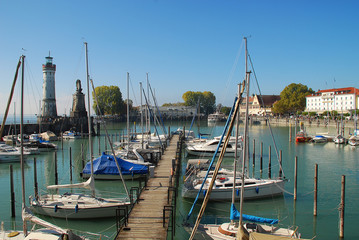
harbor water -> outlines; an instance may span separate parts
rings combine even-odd
[[[249,176],[268,178],[268,150],[271,145],[272,167],[272,178],[278,177],[279,167],[275,147],[282,152],[283,171],[286,179],[284,196],[244,202],[244,213],[264,217],[279,218],[279,227],[298,226],[298,230],[303,238],[328,239],[339,239],[339,213],[341,185],[341,176],[346,175],[344,239],[359,239],[359,233],[356,229],[356,222],[359,218],[359,165],[359,147],[352,147],[348,145],[337,145],[332,142],[321,144],[306,143],[296,144],[294,138],[294,126],[292,130],[293,134],[292,142],[289,142],[289,126],[272,126],[273,138],[268,127],[263,124],[250,126],[249,130],[250,162],[248,172]],[[16,201],[16,217],[11,219],[10,202],[10,182],[9,163],[0,163],[0,190],[2,197],[0,201],[0,221],[3,221],[6,229],[13,228],[21,229],[21,174],[20,163],[13,163]],[[55,142],[58,146],[57,155],[59,184],[70,183],[70,174],[69,147],[72,151],[73,183],[82,181],[79,174],[82,169],[81,154],[81,144],[88,160],[88,138],[73,140],[64,140],[62,145],[61,141]],[[36,157],[37,169],[37,180],[39,185],[40,193],[46,192],[46,186],[53,184],[55,180],[54,173],[55,165],[54,152],[44,152],[39,155],[27,156],[25,167],[26,199],[34,193],[34,162],[32,158]],[[101,234],[103,239],[113,239],[116,233],[116,222],[115,218],[105,219],[71,220],[43,217],[44,219],[64,228],[69,228],[81,231]],[[193,202],[192,200],[181,198],[181,183],[177,198],[176,227],[175,239],[188,239],[189,235],[183,226]],[[225,222],[229,221],[230,201],[220,201],[208,203],[202,223]],[[125,192],[121,181],[96,181],[96,194],[100,197],[122,197]],[[222,135],[224,123],[209,126],[206,121],[201,121],[199,126],[192,129],[195,133],[207,133],[210,137]],[[106,124],[110,134],[114,140],[118,139],[118,133],[124,133],[126,127],[125,123]],[[317,216],[313,217],[314,197],[314,174],[315,164],[318,164],[318,205]],[[95,156],[105,150],[105,135],[93,139],[94,152]],[[297,200],[293,201],[294,183],[294,158],[298,156],[298,181]],[[171,132],[180,127],[190,128],[190,122],[165,122],[166,130],[170,127]],[[309,133],[328,132],[327,128],[306,126]],[[263,171],[261,175],[259,168],[260,150],[260,142],[263,142]],[[201,203],[197,203],[193,213],[187,222],[194,223]],[[234,160],[226,157],[223,164],[231,168]],[[252,167],[253,147],[253,139],[255,139],[255,168]],[[183,150],[182,173],[184,173],[187,157]],[[134,180],[129,180],[125,182],[130,187],[140,185]],[[330,134],[335,135],[336,129],[331,127]],[[244,133],[242,124],[240,133]]]

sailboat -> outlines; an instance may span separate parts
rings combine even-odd
[[[131,204],[126,185],[124,184],[127,195],[127,197],[119,199],[108,198],[104,199],[104,198],[95,197],[95,193],[93,171],[93,159],[92,140],[91,138],[92,134],[90,106],[90,89],[88,69],[88,63],[87,44],[85,41],[86,53],[87,86],[88,88],[88,119],[89,141],[91,168],[91,175],[86,182],[75,184],[55,185],[47,186],[47,189],[76,188],[84,188],[91,189],[92,193],[91,195],[79,193],[50,194],[46,194],[38,197],[31,197],[30,201],[32,209],[35,213],[61,218],[76,219],[111,217],[116,216],[116,209],[127,206]]]
[[[270,237],[276,237],[273,239],[280,239],[297,238],[298,236],[296,230],[292,230],[277,228],[270,226],[254,223],[253,222],[259,222],[271,224],[277,224],[279,220],[262,218],[243,214],[243,206],[245,191],[245,166],[247,155],[246,153],[248,144],[247,140],[248,130],[248,114],[249,82],[250,72],[247,71],[247,63],[246,66],[246,79],[242,86],[247,88],[247,94],[246,113],[244,135],[244,145],[242,153],[242,169],[240,191],[240,209],[239,213],[235,208],[234,203],[234,196],[235,188],[233,185],[233,191],[231,207],[231,223],[228,223],[220,225],[208,226],[204,225],[200,226],[200,221],[205,210],[207,204],[214,189],[213,188],[224,155],[223,153],[226,149],[227,141],[225,141],[215,168],[213,174],[208,190],[205,196],[200,210],[190,236],[190,240],[197,238],[197,229],[202,233],[198,234],[203,237],[203,232],[209,239],[240,239],[242,240],[252,238],[250,239],[255,239],[256,235],[264,233],[265,235],[263,239],[270,239]],[[235,105],[233,117],[232,117],[230,112],[231,122],[228,132],[231,132],[234,121],[239,111],[240,99],[237,99]],[[190,218],[194,205],[193,205],[191,210],[186,219]],[[247,42],[245,37],[246,48],[246,63],[247,61]],[[243,220],[251,221],[251,223],[245,224],[244,225]],[[239,223],[234,221],[239,217]],[[235,160],[235,167],[236,165],[236,158]]]
[[[33,215],[31,211],[26,207],[25,198],[25,193],[24,160],[23,152],[24,148],[23,144],[24,140],[23,135],[23,94],[24,72],[24,62],[25,56],[21,56],[16,73],[20,66],[21,61],[22,63],[22,73],[21,96],[21,116],[20,125],[21,145],[20,149],[21,153],[21,160],[22,198],[22,208],[23,230],[21,231],[4,230],[2,225],[0,232],[0,239],[7,240],[30,240],[35,239],[42,240],[61,240],[65,239],[72,240],[80,240],[85,238],[75,235],[71,230],[63,229],[39,218]],[[27,221],[33,222],[34,226],[30,232],[28,232],[27,227]],[[43,228],[35,230],[35,225],[39,225]],[[14,82],[16,81],[17,73],[16,74]]]

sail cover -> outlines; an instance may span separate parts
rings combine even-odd
[[[271,224],[276,224],[279,222],[278,219],[272,219],[260,217],[244,214],[242,214],[243,220],[245,220],[255,222]],[[231,204],[231,208],[230,219],[232,220],[239,219],[240,215],[240,212],[235,208],[234,204]]]
[[[47,189],[52,189],[69,188],[85,188],[93,190],[95,190],[94,179],[95,178],[91,177],[85,182],[73,184],[54,185],[51,185],[47,186]]]
[[[104,153],[101,156],[93,161],[94,174],[120,175],[113,156],[112,155],[108,155]],[[122,174],[125,175],[143,174],[147,174],[148,172],[148,166],[128,162],[120,158],[116,158],[119,165],[121,169]],[[85,174],[91,174],[91,164],[89,161],[84,168],[82,173]]]

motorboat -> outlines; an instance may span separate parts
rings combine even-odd
[[[317,135],[313,137],[312,140],[314,143],[324,143],[328,142],[328,138],[322,135]]]
[[[57,141],[58,139],[58,138],[54,133],[50,131],[46,131],[46,132],[41,133],[41,138],[46,141]]]
[[[359,136],[351,136],[348,140],[348,144],[350,144],[352,146],[358,146],[359,144]]]
[[[66,131],[62,134],[62,138],[65,139],[76,139],[81,138],[81,134],[78,132],[73,131],[69,130],[71,131]]]
[[[296,142],[307,142],[311,140],[312,138],[309,136],[308,135],[305,131],[302,130],[300,131],[296,134],[295,140],[296,138]]]
[[[20,161],[21,151],[18,149],[9,145],[5,144],[1,143],[3,144],[0,144],[0,162],[15,162]],[[24,154],[25,156],[30,154],[29,152],[25,152],[24,150]]]
[[[224,140],[221,144],[219,138],[214,138],[203,143],[193,144],[187,144],[186,151],[191,155],[212,157],[215,152],[220,142],[219,151],[220,149],[221,151]],[[242,144],[239,142],[236,147],[234,139],[231,138],[228,144],[226,149],[225,156],[234,156],[236,150],[241,152],[242,148]]]
[[[208,116],[208,123],[221,122],[223,122],[227,120],[227,119],[224,113],[218,112],[214,112],[216,113],[210,114]]]
[[[340,134],[338,134],[333,140],[334,143],[337,144],[344,144],[348,142],[349,141]]]

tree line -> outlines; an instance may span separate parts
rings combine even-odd
[[[280,100],[274,103],[272,110],[273,114],[295,114],[304,111],[306,104],[306,96],[315,92],[313,90],[305,85],[293,83],[284,88],[280,95]],[[119,86],[101,86],[94,88],[98,99],[98,104],[93,93],[93,107],[96,115],[120,115],[126,113],[127,100],[123,100]],[[161,106],[188,106],[195,107],[199,104],[200,113],[207,115],[219,110],[227,115],[230,111],[230,107],[223,106],[220,104],[216,105],[216,97],[212,92],[208,91],[201,92],[187,91],[182,96],[183,102],[173,103],[166,103]],[[134,109],[133,104],[131,100],[129,100],[130,109]]]

